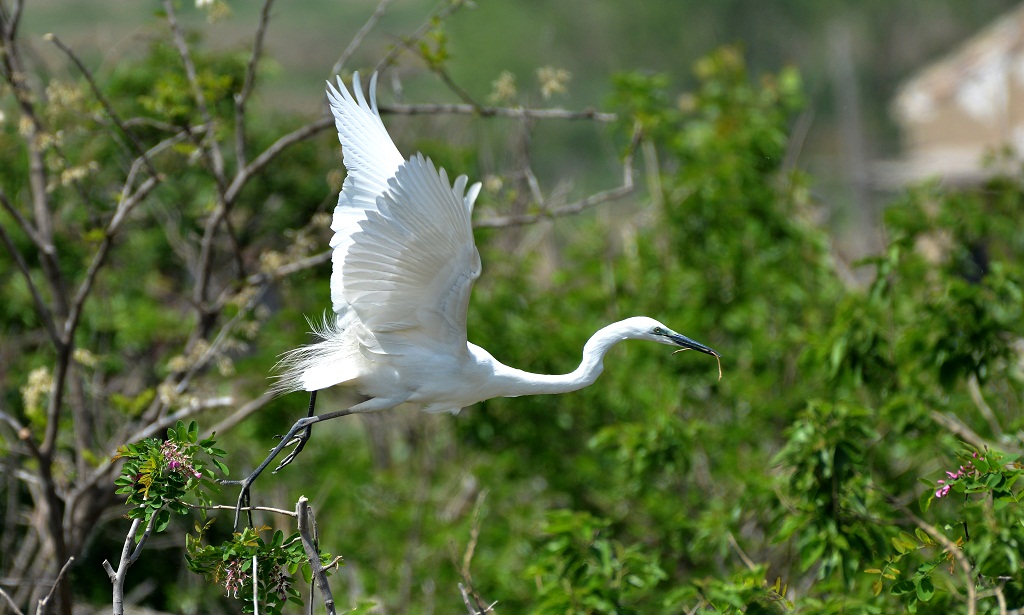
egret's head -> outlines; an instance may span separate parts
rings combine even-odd
[[[656,320],[646,317],[633,317],[622,322],[628,327],[629,335],[632,339],[640,339],[658,342],[664,344],[680,347],[681,350],[694,350],[720,358],[720,354],[710,348],[674,331]]]

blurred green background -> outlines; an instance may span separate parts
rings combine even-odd
[[[308,449],[289,467],[256,483],[255,503],[289,508],[304,493],[316,509],[322,547],[346,559],[333,581],[339,605],[383,613],[446,613],[464,610],[457,583],[467,584],[500,613],[825,613],[958,612],[970,601],[983,613],[1023,605],[1020,463],[1024,372],[1022,184],[1019,171],[955,189],[937,183],[871,192],[866,211],[858,210],[843,122],[858,116],[860,162],[896,157],[901,142],[888,111],[898,83],[1012,7],[1014,2],[618,2],[477,0],[429,28],[426,52],[402,54],[380,81],[382,102],[459,102],[422,57],[428,55],[476,100],[487,103],[503,70],[514,75],[518,93],[504,104],[616,112],[616,122],[512,120],[471,116],[384,116],[403,154],[420,149],[449,170],[486,181],[476,218],[535,211],[523,169],[534,171],[542,194],[555,206],[620,184],[622,160],[637,125],[645,137],[636,155],[638,191],[573,217],[475,232],[485,265],[470,307],[469,336],[505,363],[537,372],[570,372],[588,335],[611,320],[646,313],[723,353],[723,379],[709,358],[632,343],[615,348],[597,385],[571,395],[490,400],[451,418],[400,410],[317,425]],[[211,177],[204,139],[185,140],[156,158],[164,182],[130,217],[97,281],[74,342],[93,356],[74,363],[82,403],[96,418],[90,449],[78,447],[75,413],[62,414],[58,452],[44,469],[10,421],[3,424],[3,581],[26,607],[36,581],[56,574],[39,525],[39,485],[50,482],[61,499],[108,464],[123,425],[142,425],[147,409],[178,410],[197,400],[229,396],[234,406],[199,414],[203,431],[265,390],[277,355],[309,340],[305,318],[329,306],[327,264],[287,276],[248,305],[245,276],[325,250],[331,234],[316,218],[334,208],[342,158],[329,130],[288,150],[246,184],[215,244],[215,297],[194,301],[196,252],[221,188]],[[152,145],[172,128],[203,123],[155,2],[28,2],[20,35],[45,112],[40,121],[61,147],[46,149],[60,266],[73,288],[81,281],[111,216],[131,155],[76,72],[40,35],[52,31],[79,53],[123,118],[140,118],[138,137]],[[378,3],[295,1],[275,4],[248,122],[250,156],[323,113],[323,79]],[[55,362],[25,278],[46,288],[45,261],[6,209],[0,221],[13,240],[0,255],[0,324],[9,343],[0,358],[4,411],[33,436],[46,428],[46,376]],[[178,6],[231,169],[235,94],[241,86],[260,4],[232,2],[207,8]],[[204,580],[183,567],[184,533],[195,534],[193,517],[175,515],[128,574],[137,603],[172,613],[238,612],[220,579]],[[77,605],[103,605],[111,590],[99,562],[120,552],[128,525],[122,500],[104,492],[75,548],[72,586]],[[246,472],[306,408],[302,394],[280,397],[218,438],[234,478]],[[0,105],[0,185],[24,217],[31,217],[27,132],[8,86]],[[396,0],[343,70],[368,70],[428,18],[435,4]],[[571,72],[566,92],[544,99],[535,71],[548,65]],[[230,538],[229,513],[220,513],[204,539],[215,543]],[[190,371],[221,330],[228,341],[203,368]],[[330,390],[319,398],[322,412],[351,403],[345,392]],[[159,401],[188,372],[188,395]],[[78,183],[62,180],[72,163],[86,167]],[[56,96],[55,82],[80,88],[81,96]],[[288,520],[266,515],[257,520],[291,532]],[[940,479],[955,482],[952,492],[936,497]]]

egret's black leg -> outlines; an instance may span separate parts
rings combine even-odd
[[[288,444],[294,443],[295,445],[291,452],[283,459],[273,471],[274,474],[291,463],[303,448],[309,439],[311,434],[311,424],[306,426],[297,433],[293,434],[290,438],[286,436],[282,438],[282,442]],[[310,399],[306,418],[311,418],[314,416],[317,391],[313,390],[310,394]]]
[[[221,480],[220,484],[239,485],[241,489],[236,506],[234,521],[234,527],[238,528],[238,521],[242,508],[248,508],[250,501],[249,492],[252,485],[259,476],[269,465],[297,436],[298,432],[305,432],[308,440],[308,433],[312,425],[319,422],[351,414],[357,411],[350,408],[320,415],[308,416],[298,420],[284,436],[281,441],[249,476],[240,480]],[[252,525],[251,511],[247,511],[250,525]],[[310,409],[312,410],[313,404],[311,399]]]

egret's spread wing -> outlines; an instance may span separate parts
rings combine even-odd
[[[466,349],[466,312],[472,284],[481,272],[480,259],[473,240],[471,221],[472,204],[479,190],[479,183],[466,190],[467,178],[461,175],[451,186],[444,170],[438,171],[430,160],[418,154],[403,163],[388,183],[387,191],[378,198],[375,210],[367,210],[344,259],[343,272],[343,297],[384,351],[390,354],[402,354],[401,344],[417,347],[438,344],[452,352]]]
[[[353,77],[353,96],[339,79],[337,88],[328,82],[328,97],[342,147],[345,166],[348,172],[334,214],[331,227],[335,232],[330,244],[333,249],[333,271],[331,281],[331,292],[334,311],[343,315],[348,309],[343,290],[346,286],[343,263],[351,243],[351,236],[359,230],[359,222],[365,219],[366,213],[377,209],[377,199],[388,189],[388,180],[392,178],[404,160],[382,123],[376,105],[376,73],[371,78],[368,102],[362,93],[359,75],[355,73]]]

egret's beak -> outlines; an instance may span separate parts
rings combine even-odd
[[[681,347],[682,350],[695,350],[699,352],[711,355],[716,357],[720,357],[719,353],[714,350],[680,334],[672,332],[665,336],[675,344]]]
[[[665,336],[672,342],[681,348],[673,353],[673,354],[687,350],[695,350],[702,353],[715,356],[718,363],[719,377],[720,381],[722,377],[721,355],[716,351],[685,336],[674,332],[670,332]]]

